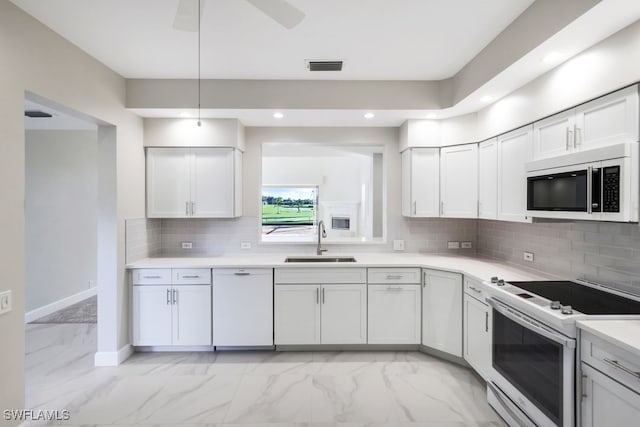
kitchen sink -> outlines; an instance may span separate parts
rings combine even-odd
[[[356,262],[356,259],[353,257],[332,257],[319,256],[315,257],[287,257],[284,262],[291,263],[289,262],[298,263],[335,263],[352,262]]]

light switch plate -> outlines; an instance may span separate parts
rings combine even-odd
[[[181,248],[184,249],[192,249],[193,247],[193,243],[189,241],[183,241],[185,242],[181,242]]]
[[[466,241],[465,242],[461,242],[461,247],[464,249],[469,249],[473,247],[472,242]]]
[[[393,250],[396,251],[404,251],[405,249],[405,241],[403,240],[394,240],[393,243]]]
[[[449,241],[448,244],[448,249],[459,249],[460,247],[460,242],[458,241]]]
[[[0,315],[3,314],[10,312],[12,309],[12,295],[11,291],[5,291],[0,293]]]
[[[242,241],[240,247],[241,245],[241,249],[251,249],[252,245],[251,242],[246,241]]]

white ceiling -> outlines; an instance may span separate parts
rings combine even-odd
[[[290,0],[291,4],[304,12],[307,17],[296,27],[288,31],[244,0],[203,0],[205,4],[202,16],[202,77],[224,79],[281,79],[438,80],[453,76],[531,4],[533,0]],[[128,78],[197,78],[197,33],[177,31],[171,28],[179,0],[10,0],[28,13],[121,75]],[[308,72],[305,67],[305,59],[344,59],[345,66],[342,72]]]

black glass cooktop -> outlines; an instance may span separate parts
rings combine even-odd
[[[609,314],[640,314],[640,302],[609,293],[573,282],[569,281],[516,281],[514,282],[507,282],[514,286],[543,297],[552,301],[560,301],[562,305],[571,305],[573,309],[586,314],[596,315]]]

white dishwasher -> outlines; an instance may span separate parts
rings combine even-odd
[[[273,346],[273,269],[213,269],[212,301],[212,319],[213,345],[221,347]]]

